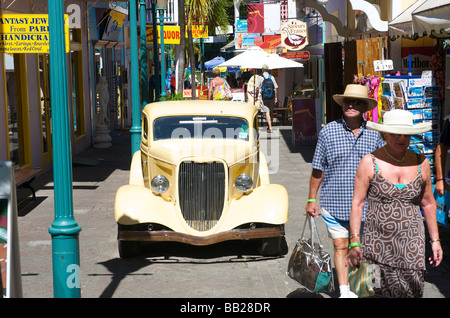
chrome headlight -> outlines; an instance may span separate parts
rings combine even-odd
[[[169,181],[168,180],[165,176],[161,175],[156,175],[151,181],[151,187],[155,193],[160,194],[164,193],[168,189],[169,185]]]
[[[249,175],[245,174],[242,174],[238,176],[235,181],[235,185],[238,190],[242,192],[247,192],[252,187],[253,183],[252,179]]]

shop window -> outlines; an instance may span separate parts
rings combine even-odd
[[[13,162],[15,168],[21,168],[31,163],[29,123],[28,106],[28,96],[25,54],[3,54],[4,66],[5,73],[4,77],[6,85],[5,94],[5,101],[7,113],[8,141],[8,160]]]
[[[40,103],[41,125],[42,156],[44,164],[47,164],[51,162],[52,144],[51,113],[50,102],[50,94],[49,85],[50,81],[49,76],[49,54],[39,54],[38,57],[38,62],[39,70],[38,68],[40,91]]]
[[[81,47],[81,45],[71,46],[71,51],[70,55],[71,75],[71,81],[72,93],[71,97],[73,125],[73,131],[75,138],[80,137],[85,135],[85,112],[84,105],[83,82],[83,57]],[[81,29],[71,29],[71,38],[74,43],[81,44]]]

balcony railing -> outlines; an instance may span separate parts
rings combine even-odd
[[[166,11],[165,12],[165,17],[171,17],[168,19],[164,19],[164,24],[167,25],[177,25],[178,23],[178,1],[176,0],[168,0],[168,7]],[[148,24],[152,24],[152,15],[150,10],[147,10],[147,12],[146,19]],[[149,9],[151,8],[151,0],[146,0],[146,8]],[[159,18],[157,22],[159,23]]]

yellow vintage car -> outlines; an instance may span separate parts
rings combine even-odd
[[[270,183],[266,157],[259,149],[258,116],[257,108],[246,103],[223,101],[164,101],[146,105],[142,113],[142,130],[140,150],[134,153],[131,164],[129,184],[120,187],[116,193],[115,206],[115,219],[118,224],[118,245],[121,258],[132,257],[140,253],[139,246],[144,242],[156,242],[169,241],[202,246],[230,240],[259,240],[261,254],[267,256],[287,254],[287,246],[284,237],[284,225],[288,219],[288,193],[282,185]]]

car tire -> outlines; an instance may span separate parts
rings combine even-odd
[[[120,258],[125,259],[135,257],[139,255],[141,251],[140,250],[139,242],[118,240],[118,244],[119,256]]]
[[[286,241],[285,236],[278,236],[280,237],[262,239],[260,243],[259,249],[259,253],[263,256],[279,256],[286,255],[288,251],[288,249]]]

